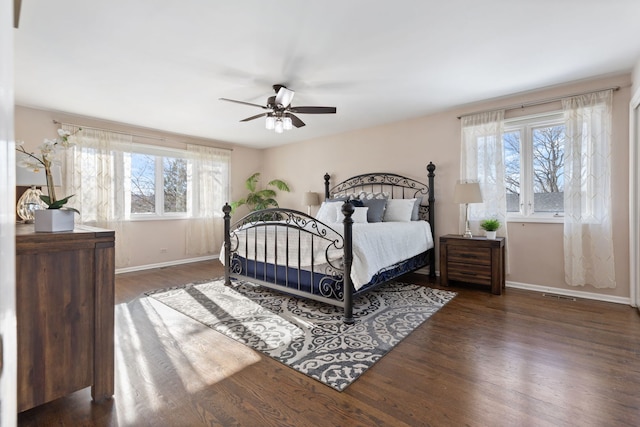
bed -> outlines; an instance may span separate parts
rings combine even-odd
[[[436,166],[431,162],[427,167],[428,185],[407,177],[391,173],[369,173],[356,176],[331,186],[329,173],[324,176],[325,199],[315,217],[296,210],[276,208],[252,212],[231,225],[231,206],[227,203],[224,207],[224,242],[220,258],[225,268],[225,283],[230,284],[232,278],[243,278],[260,285],[296,296],[303,297],[342,307],[344,311],[344,323],[353,323],[353,302],[355,296],[405,274],[428,266],[430,276],[435,277],[434,231],[435,219],[434,173]]]

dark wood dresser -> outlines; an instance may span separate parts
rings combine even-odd
[[[16,296],[18,363],[18,411],[23,411],[89,386],[94,402],[111,397],[114,392],[114,282],[115,264],[114,231],[78,226],[72,232],[46,233],[35,233],[33,225],[17,224],[16,229]]]
[[[500,295],[505,287],[505,238],[499,237],[494,240],[490,240],[482,237],[465,238],[459,235],[446,235],[440,237],[440,280],[442,285],[448,286],[450,281],[456,281],[490,286],[492,294]]]

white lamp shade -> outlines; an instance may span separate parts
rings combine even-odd
[[[315,192],[305,192],[303,198],[303,205],[308,206],[316,206],[320,204],[319,194]]]
[[[481,203],[483,202],[480,186],[478,182],[463,182],[461,183],[457,183],[454,192],[454,202],[459,204],[468,203]]]

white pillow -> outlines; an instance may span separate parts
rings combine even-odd
[[[388,222],[407,222],[411,221],[412,214],[416,200],[415,198],[411,199],[391,199],[387,200],[383,221]]]
[[[367,223],[367,215],[368,207],[354,207],[354,212],[351,217],[354,223]],[[340,209],[338,209],[336,218],[336,222],[342,223],[345,217],[341,210],[342,205],[340,205]]]
[[[321,204],[321,206],[315,216],[317,220],[326,224],[336,222],[337,215],[342,204],[338,202],[328,202],[326,201]]]

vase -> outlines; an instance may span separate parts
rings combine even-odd
[[[490,240],[495,240],[496,238],[496,231],[485,231],[486,238]]]
[[[72,231],[74,228],[74,211],[70,210],[52,209],[35,210],[35,232],[51,232]]]

